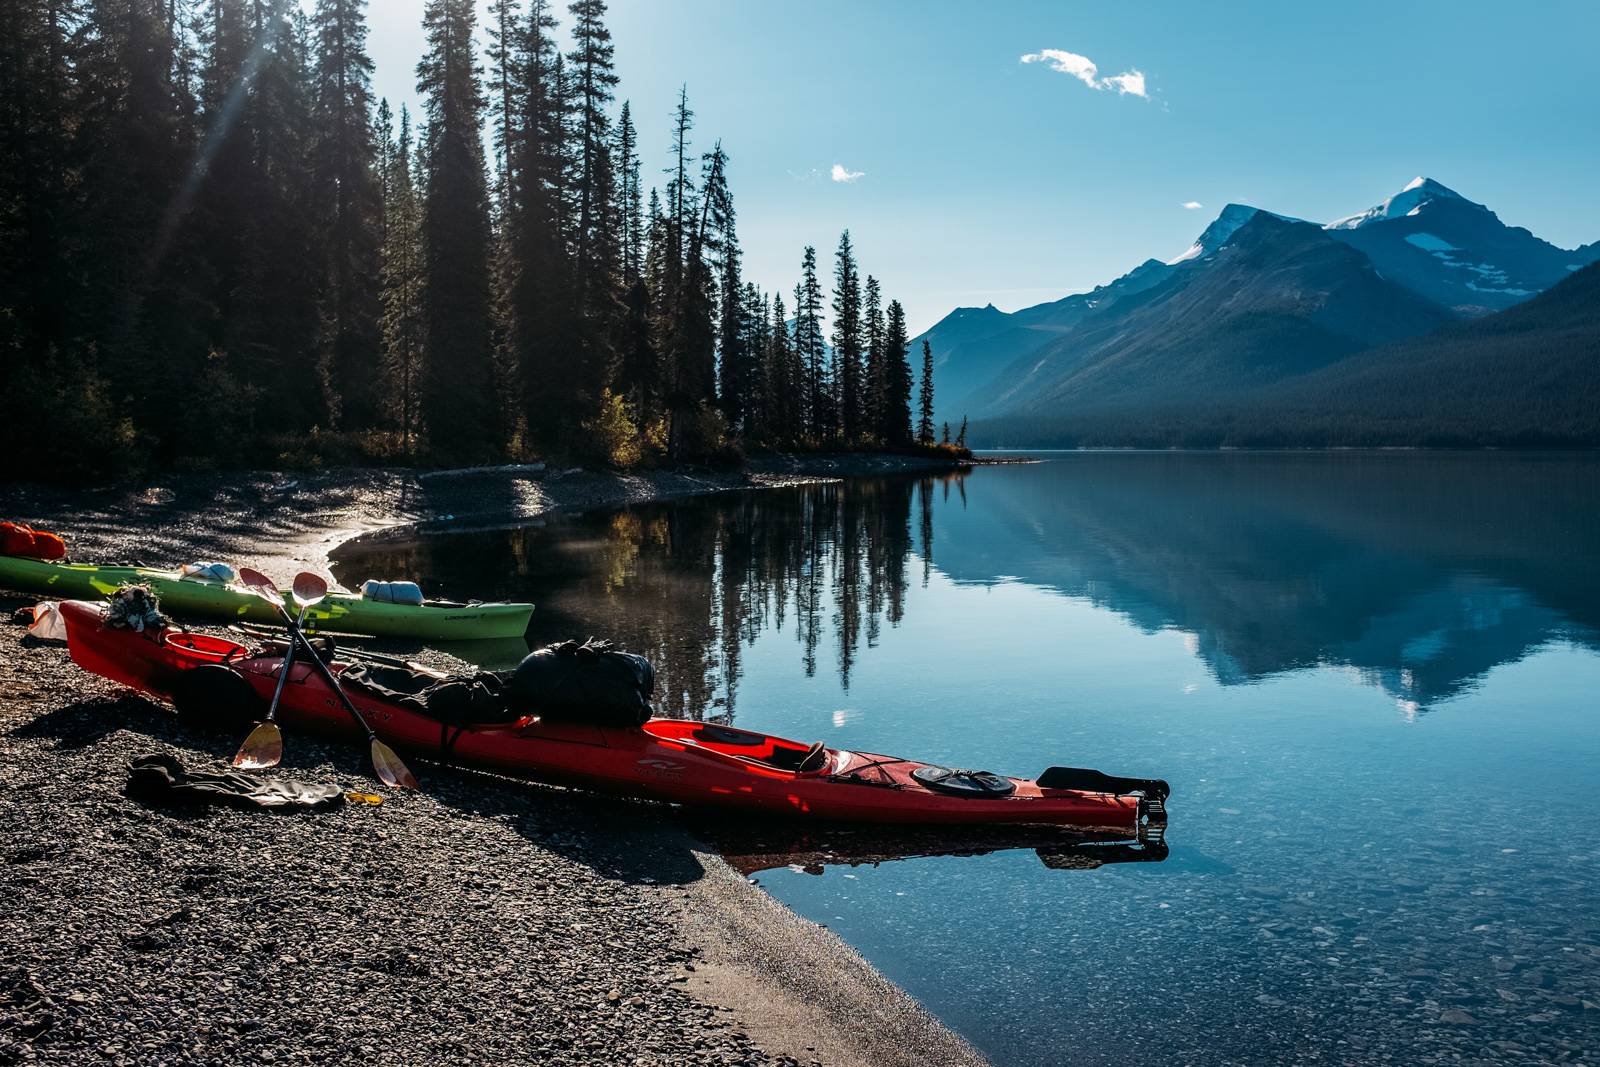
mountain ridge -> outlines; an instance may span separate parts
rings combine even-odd
[[[1008,446],[1111,447],[1451,447],[1600,448],[1600,263],[1593,263],[1531,300],[1487,316],[1460,321],[1424,335],[1366,349],[1263,387],[1226,396],[1108,408],[1060,417],[1004,418],[975,423],[969,439],[980,447]]]
[[[1244,204],[1227,204],[1186,252],[1169,261],[1150,259],[1096,289],[1007,313],[992,307],[955,310],[913,341],[930,340],[935,354],[936,414],[942,419],[1014,417],[1053,409],[1063,413],[1103,404],[1157,403],[1179,386],[1209,397],[1239,388],[1258,389],[1275,375],[1293,376],[1361,350],[1424,333],[1455,320],[1500,312],[1546,290],[1600,257],[1600,242],[1563,250],[1522,228],[1506,226],[1494,212],[1431,178],[1419,177],[1370,209],[1321,225]],[[1320,272],[1310,266],[1311,233],[1349,253],[1343,260],[1321,247]],[[1242,255],[1237,237],[1245,231],[1259,248]],[[1179,290],[1200,285],[1186,300]]]

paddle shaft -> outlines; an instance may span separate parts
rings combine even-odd
[[[303,648],[309,657],[314,668],[336,693],[346,709],[368,736],[369,741],[377,741],[376,734],[345,692],[336,677],[304,635],[296,626],[285,608],[279,605],[279,613],[289,627],[294,643]]]
[[[273,722],[292,666],[296,644],[291,641],[284,658],[275,690],[265,721]],[[292,624],[292,628],[297,630],[303,623],[308,606],[301,609],[298,621]]]

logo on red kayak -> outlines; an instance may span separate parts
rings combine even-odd
[[[685,768],[684,764],[671,760],[662,758],[645,758],[637,761],[637,765],[644,769],[647,773],[666,778],[680,778]]]

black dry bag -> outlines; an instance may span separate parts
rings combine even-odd
[[[569,641],[539,649],[527,655],[506,681],[504,696],[511,709],[550,720],[584,721],[606,726],[638,726],[651,717],[650,699],[654,688],[654,668],[643,656],[614,650],[609,643],[591,640],[581,643]]]

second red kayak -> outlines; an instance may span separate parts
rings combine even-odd
[[[1118,778],[1073,768],[1051,768],[1034,780],[955,770],[897,757],[831,748],[716,724],[660,718],[629,728],[525,718],[508,724],[451,725],[430,717],[407,702],[379,698],[351,684],[346,691],[385,743],[418,756],[603,792],[693,805],[836,821],[874,823],[1053,825],[1126,830],[1165,816],[1166,784],[1158,780]],[[282,665],[281,653],[271,646],[255,649],[222,639],[164,629],[139,633],[107,627],[101,605],[70,601],[62,604],[72,658],[83,668],[182,706],[203,687],[203,709],[233,703],[234,718],[263,714]],[[310,666],[295,663],[283,694],[279,720],[287,727],[359,737],[358,730],[336,695]],[[352,665],[334,662],[331,669],[342,676]]]

